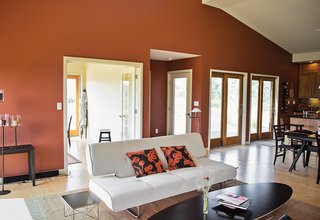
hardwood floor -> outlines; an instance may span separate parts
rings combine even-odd
[[[238,167],[237,179],[246,183],[265,182],[280,182],[290,185],[293,189],[293,195],[288,206],[293,207],[298,210],[296,216],[302,213],[310,213],[313,217],[318,215],[320,206],[320,184],[316,184],[317,162],[318,158],[313,154],[311,155],[309,167],[304,168],[300,159],[297,165],[296,171],[288,172],[292,159],[290,153],[287,157],[285,163],[282,163],[282,158],[278,158],[276,165],[273,166],[274,147],[271,147],[273,142],[258,142],[247,145],[239,145],[224,147],[217,147],[210,150],[209,157],[212,159],[223,162]],[[82,161],[82,163],[69,165],[70,174],[46,179],[37,180],[37,186],[33,187],[31,182],[6,184],[4,189],[11,189],[11,193],[0,198],[29,198],[40,197],[48,195],[59,194],[75,190],[84,189],[88,187],[89,180],[89,176],[86,169],[85,151],[86,141],[72,138],[72,143],[71,154]],[[180,197],[174,197],[166,200],[176,202],[191,196],[189,195],[183,195]],[[300,201],[317,208],[309,211],[309,207],[300,203]],[[169,203],[163,202],[153,204],[158,208],[153,210],[159,210],[158,204],[163,203],[163,208]],[[299,216],[293,219],[301,219]],[[123,218],[127,217],[130,219],[126,214]],[[305,210],[300,212],[299,210]]]
[[[316,153],[311,155],[309,167],[304,168],[302,162],[302,158],[300,158],[296,166],[296,170],[291,173],[288,171],[293,159],[291,153],[288,153],[286,157],[285,163],[282,163],[282,157],[277,159],[276,165],[273,165],[274,147],[260,144],[253,143],[249,145],[242,145],[213,148],[210,152],[210,158],[219,161],[238,167],[237,179],[246,183],[267,182],[278,182],[290,185],[293,189],[293,194],[292,198],[320,208],[320,184],[316,184],[317,170],[317,160]],[[270,143],[272,143],[271,139]]]

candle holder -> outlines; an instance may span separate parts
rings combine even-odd
[[[11,115],[10,118],[10,127],[15,129],[15,146],[17,146],[17,127],[20,127],[21,125],[21,115]]]
[[[0,124],[2,128],[2,150],[1,148],[2,156],[2,176],[1,174],[2,180],[2,190],[0,191],[0,195],[5,195],[10,193],[12,191],[8,190],[4,190],[4,146],[5,141],[4,132],[4,128],[9,126],[9,114],[3,114],[5,115],[0,115]]]

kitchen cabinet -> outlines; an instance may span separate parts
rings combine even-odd
[[[320,74],[318,74],[320,73],[316,74],[314,80],[314,84],[313,97],[316,98],[320,98]]]
[[[299,98],[320,98],[320,73],[316,72],[310,72],[308,73],[300,73],[299,82]]]

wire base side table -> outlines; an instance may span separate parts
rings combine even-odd
[[[100,199],[92,193],[88,191],[85,191],[81,192],[64,195],[62,195],[64,202],[64,217],[68,217],[68,219],[72,219],[74,220],[76,215],[80,215],[89,217],[95,219],[99,219],[99,207]]]

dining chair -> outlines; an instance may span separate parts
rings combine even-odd
[[[309,162],[309,160],[311,152],[313,152],[317,153],[318,161],[318,168],[317,179],[316,183],[319,184],[320,178],[320,135],[317,131],[316,133],[316,143],[314,146],[312,143],[308,143],[307,147],[306,148],[307,155],[306,158],[306,166],[308,166]]]
[[[296,154],[297,154],[300,147],[300,143],[299,145],[295,140],[291,140],[291,144],[285,143],[285,132],[287,127],[288,126],[283,124],[281,125],[275,125],[273,126],[274,130],[275,140],[275,153],[274,158],[273,165],[275,165],[277,158],[282,156],[282,162],[285,162],[286,152],[289,151],[293,152],[293,160]],[[304,154],[303,157],[304,159]]]
[[[320,136],[319,132],[316,133],[317,145],[318,161],[318,169],[317,180],[317,184],[319,184],[320,176]]]
[[[69,147],[71,147],[70,132],[72,117],[71,115],[68,123],[67,134],[67,135]]]

